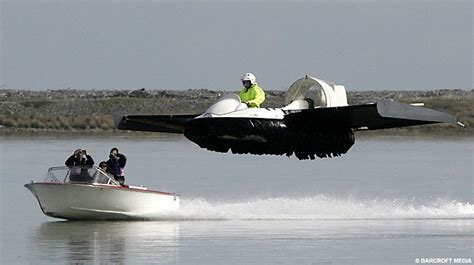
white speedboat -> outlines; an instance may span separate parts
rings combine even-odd
[[[151,190],[144,187],[121,185],[98,167],[88,167],[53,167],[48,170],[46,180],[42,182],[32,182],[25,185],[33,194],[37,199],[41,209],[45,215],[57,218],[77,220],[78,219],[138,219],[155,218],[168,215],[179,209],[179,196],[173,193]]]

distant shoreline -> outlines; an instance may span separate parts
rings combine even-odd
[[[202,113],[212,104],[218,100],[223,94],[232,92],[207,90],[203,89],[181,91],[165,90],[59,90],[37,91],[0,89],[0,135],[6,136],[19,135],[75,135],[88,134],[109,136],[118,135],[130,135],[132,132],[120,131],[116,130],[114,120],[117,115],[130,114],[143,114]],[[445,112],[456,116],[458,120],[466,124],[469,128],[461,128],[457,126],[442,124],[436,125],[418,126],[386,130],[363,132],[357,134],[362,135],[388,135],[425,136],[474,137],[474,90],[448,90],[414,91],[348,91],[348,104],[359,104],[373,102],[379,99],[392,99],[406,103],[423,102],[426,107]],[[284,105],[286,91],[266,91],[267,98],[262,107],[280,107]],[[136,137],[148,137],[156,133],[133,132]]]

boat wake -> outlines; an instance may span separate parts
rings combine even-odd
[[[406,200],[358,200],[350,198],[339,199],[321,195],[312,197],[298,198],[289,198],[283,197],[234,202],[211,202],[201,198],[187,199],[182,199],[180,211],[159,216],[149,217],[170,220],[334,220],[397,219],[474,219],[474,203],[439,199],[422,204]]]

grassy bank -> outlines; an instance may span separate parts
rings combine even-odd
[[[86,132],[101,134],[117,133],[115,129],[114,118],[121,114],[160,114],[183,113],[201,113],[225,93],[221,91],[197,90],[179,91],[138,90],[130,91],[67,90],[34,91],[14,90],[0,90],[0,129],[3,134],[33,133],[40,134]],[[418,126],[399,129],[383,130],[369,133],[377,135],[389,134],[427,135],[474,136],[474,91],[454,90],[438,90],[434,91],[376,91],[348,92],[348,100],[350,104],[356,104],[374,102],[378,99],[387,98],[409,103],[418,102],[424,102],[427,107],[453,114],[469,127],[464,129],[449,125],[440,125]],[[262,107],[281,107],[284,103],[285,91],[267,91],[267,99]]]

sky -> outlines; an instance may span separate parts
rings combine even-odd
[[[255,73],[259,84],[266,90],[288,89],[291,83],[307,74],[345,86],[347,90],[402,90],[473,89],[473,1],[380,0],[374,1],[182,1],[54,0],[0,0],[1,18],[1,51],[0,88],[39,90],[52,89],[206,89],[235,91],[241,89],[240,77],[247,72]]]

